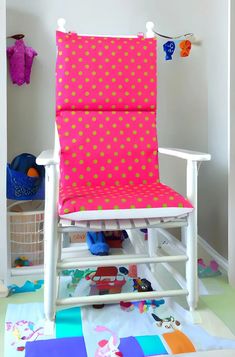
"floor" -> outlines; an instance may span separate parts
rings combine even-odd
[[[221,276],[216,278],[208,278],[203,280],[204,284],[211,294],[212,295],[201,296],[200,298],[198,310],[199,311],[203,322],[202,326],[212,334],[227,338],[235,338],[235,310],[230,307],[234,305],[235,297],[235,290],[230,287],[225,276]],[[32,293],[16,294],[10,297],[1,299],[0,310],[0,356],[3,356],[4,325],[5,315],[7,307],[7,304],[18,304],[30,302],[38,302],[43,301],[43,288],[37,291]],[[32,280],[29,276],[28,280]]]

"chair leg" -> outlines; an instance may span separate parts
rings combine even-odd
[[[45,247],[44,278],[44,310],[47,328],[46,335],[52,335],[54,331],[52,331],[55,318],[56,293],[56,283],[57,279],[56,275],[57,253],[57,249],[56,234],[52,234],[49,238],[45,243]]]
[[[56,185],[56,180],[52,179],[56,177],[53,174],[54,167],[50,166],[46,168],[46,193],[44,223],[44,302],[45,326],[44,331],[46,335],[53,335],[54,331],[55,310],[56,306],[56,296],[57,276],[56,269],[58,254],[58,243],[57,230],[58,226],[57,219],[56,194],[55,195]]]
[[[186,248],[188,259],[186,266],[186,278],[188,293],[187,299],[190,311],[194,311],[196,309],[198,301],[198,287],[197,264],[197,227],[196,212],[194,211],[189,214],[188,225],[186,231]]]
[[[153,228],[149,228],[148,231],[148,252],[150,257],[156,256],[157,254],[157,249],[159,246],[158,237],[158,233],[157,229]],[[156,264],[152,263],[151,262],[150,267],[153,274],[155,271]]]

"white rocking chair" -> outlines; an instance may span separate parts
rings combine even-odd
[[[210,154],[183,150],[158,148],[156,138],[156,42],[153,31],[153,23],[148,23],[146,37],[104,37],[82,36],[72,33],[66,33],[62,19],[58,23],[57,42],[58,47],[57,66],[57,126],[54,150],[42,152],[37,159],[37,163],[45,166],[46,174],[45,218],[44,229],[45,251],[45,285],[44,302],[47,333],[51,335],[57,306],[99,304],[133,300],[152,299],[167,296],[185,295],[191,312],[197,307],[198,295],[197,264],[197,190],[198,162],[210,160]],[[177,290],[138,292],[74,297],[63,299],[58,298],[59,274],[60,270],[114,265],[143,264],[150,265],[152,272],[156,263],[165,263],[183,288]],[[130,254],[103,256],[84,256],[77,259],[63,259],[61,254],[62,238],[71,232],[92,231],[107,231],[110,230],[126,230],[135,252]],[[187,200],[175,191],[159,182],[158,169],[158,153],[173,156],[187,161]],[[157,251],[157,240],[158,228],[180,227],[186,247],[181,254],[160,256]],[[186,262],[186,279],[183,279],[169,263],[181,261]],[[145,251],[138,233],[141,228],[148,228],[148,252]]]

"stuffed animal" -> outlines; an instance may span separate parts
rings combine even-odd
[[[36,55],[37,57],[37,53],[32,47],[27,47],[22,39],[17,39],[14,45],[7,48],[7,54],[9,62],[10,75],[12,80],[13,84],[17,84],[19,86],[23,85],[24,83],[29,84],[30,82],[30,77],[33,60]]]

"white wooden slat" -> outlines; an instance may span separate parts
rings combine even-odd
[[[90,221],[90,228],[91,232],[93,230],[100,230],[100,232],[103,228],[102,221]]]
[[[173,296],[179,296],[188,295],[188,291],[183,289],[179,290],[170,290],[160,291],[142,292],[134,293],[136,292],[124,293],[112,294],[98,295],[79,297],[72,297],[64,299],[56,299],[56,306],[76,305],[83,304],[90,305],[98,303],[111,303],[123,301],[131,301],[147,299],[154,299]]]
[[[136,264],[153,263],[172,262],[187,261],[188,257],[185,255],[170,256],[158,257],[154,256],[154,257],[141,257],[138,255],[133,255],[132,259],[131,257],[126,258],[125,255],[124,255],[119,258],[114,257],[113,255],[112,263],[113,265]],[[100,260],[97,256],[96,259],[92,260],[87,260],[83,261],[80,259],[79,261],[63,262],[58,262],[57,267],[57,269],[68,269],[79,268],[104,266],[108,266],[111,264],[110,263],[109,259],[104,259],[106,258],[102,256]]]
[[[62,219],[61,218],[59,223],[63,226],[70,226],[71,224],[71,220]]]
[[[150,225],[155,225],[160,223],[161,221],[161,219],[159,218],[148,218],[148,220]]]
[[[146,227],[146,223],[145,219],[133,219],[133,222],[136,228],[144,228]]]
[[[98,231],[118,230],[133,229],[147,228],[156,227],[161,228],[181,227],[187,225],[187,221],[185,217],[180,219],[178,218],[164,217],[166,218],[149,218],[139,219],[141,218],[136,219],[104,220],[98,221],[100,220],[82,221],[73,221],[62,219],[60,221],[60,227],[58,228],[58,232],[66,232],[93,231],[91,230]]]
[[[75,226],[82,228],[87,229],[89,228],[90,222],[88,221],[82,221],[76,222],[75,220]]]
[[[110,231],[114,230],[117,230],[119,227],[116,220],[106,220],[104,221],[105,229],[106,230],[112,230]]]
[[[132,228],[132,225],[130,220],[128,219],[122,219],[120,220],[119,221],[120,229],[124,229],[123,230]]]

